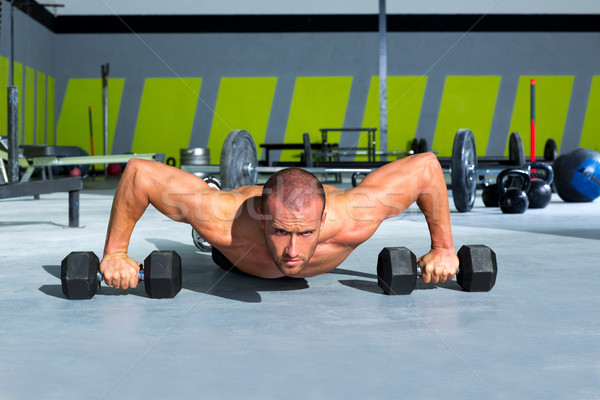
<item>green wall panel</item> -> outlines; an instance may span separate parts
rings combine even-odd
[[[416,134],[420,114],[427,81],[427,77],[415,76],[387,76],[388,113],[388,150],[406,150],[408,142],[413,140]],[[369,91],[363,119],[362,127],[377,128],[377,149],[380,150],[380,141],[379,78],[375,76],[371,79]],[[359,143],[360,147],[367,147],[367,136],[363,135]]]
[[[14,83],[18,88],[18,101],[19,105],[18,110],[18,116],[19,126],[18,128],[19,144],[24,144],[24,139],[23,116],[23,96],[24,90],[23,83],[24,79],[23,66],[22,64],[17,62],[13,62],[14,70]]]
[[[277,81],[277,77],[265,77],[245,78],[221,78],[220,86],[208,144],[211,155],[211,164],[219,164],[221,149],[226,137],[231,130],[238,129],[246,129],[253,137],[257,146],[258,155],[261,159],[261,149],[259,144],[264,142]]]
[[[285,134],[285,142],[292,143],[301,143],[303,133],[309,132],[312,141],[321,141],[320,128],[344,128],[344,120],[352,83],[352,77],[297,77]],[[293,158],[294,152],[287,151],[282,153],[281,161],[299,161],[299,157]],[[340,133],[331,133],[328,137],[329,141],[333,143],[339,142]]]
[[[47,101],[46,124],[47,142],[50,146],[56,144],[55,139],[55,79],[51,76],[47,76]]]
[[[0,95],[0,135],[7,135],[7,93],[6,89],[9,84],[9,59],[5,57],[0,56],[0,87],[2,91]],[[19,92],[19,107],[18,109],[19,115],[18,119],[19,123],[19,128],[18,132],[19,143],[21,143],[22,119],[22,110],[23,108],[22,103],[23,79],[22,64],[16,62],[13,64],[15,67],[15,85],[18,86]]]
[[[36,105],[35,140],[36,144],[47,144],[45,134],[46,110],[46,75],[38,71],[36,79]]]
[[[582,133],[579,146],[583,148],[593,149],[600,152],[600,76],[594,76],[592,82]]]
[[[530,137],[530,117],[531,113],[530,102],[530,82],[532,78],[536,78],[536,156],[541,157],[543,153],[545,141],[549,138],[553,138],[560,149],[567,117],[572,89],[574,81],[574,76],[520,76],[510,127],[510,132],[516,131],[520,133],[523,140],[526,155],[530,156],[531,152]],[[505,155],[508,156],[508,140]]]
[[[56,141],[58,145],[74,145],[80,147],[91,155],[89,119],[88,107],[92,106],[92,113],[94,144],[94,155],[104,154],[104,142],[102,128],[102,79],[69,79],[56,130]],[[124,84],[124,79],[111,77],[108,81],[109,105],[109,155],[111,147],[118,116]]]
[[[34,141],[34,135],[35,131],[34,126],[35,120],[34,116],[35,110],[35,71],[31,68],[25,66],[25,93],[24,116],[23,127],[25,138],[24,144],[29,145],[35,144]]]
[[[179,159],[180,148],[188,148],[201,85],[202,78],[147,78],[143,90],[132,148],[132,152],[145,153],[159,152],[165,153],[166,157],[173,157]]]
[[[467,128],[472,130],[475,137],[478,155],[483,156],[485,153],[493,119],[501,77],[497,76],[448,76],[446,79],[436,126],[435,135],[431,148],[438,151],[438,156],[451,156],[454,137],[458,129]]]
[[[0,56],[0,88],[3,90],[0,93],[0,135],[7,135],[7,96],[6,87],[8,86],[9,74],[9,62],[8,58]]]

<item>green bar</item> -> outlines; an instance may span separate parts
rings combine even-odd
[[[261,159],[261,149],[257,144],[264,143],[277,81],[277,77],[254,77],[250,78],[221,78],[219,90],[208,146],[210,148],[211,162],[215,164],[219,163],[221,149],[226,137],[233,129],[245,129],[251,134],[257,145],[258,158]]]
[[[35,131],[36,141],[37,144],[47,144],[46,139],[45,129],[46,123],[46,75],[38,71],[37,76],[36,83],[37,81],[36,90],[36,127]]]
[[[302,143],[302,135],[306,132],[310,133],[312,141],[321,141],[320,128],[343,128],[346,110],[352,84],[353,77],[297,77],[288,120],[285,137],[285,142],[294,143]],[[299,158],[293,158],[293,152],[282,152],[281,161],[299,161]],[[339,143],[340,133],[331,133],[327,140],[331,143]]]
[[[24,110],[23,103],[23,95],[24,91],[23,80],[24,82],[23,65],[17,62],[13,62],[14,74],[14,81],[15,85],[19,87],[19,100],[18,98],[19,104],[18,117],[19,125],[18,129],[19,137],[19,145],[25,144],[25,139],[23,123],[23,114]]]
[[[46,119],[46,123],[47,143],[50,145],[56,145],[55,128],[55,78],[51,76],[47,76],[47,98]]]
[[[178,160],[180,148],[187,148],[190,140],[202,79],[198,78],[147,78],[144,86],[132,148],[136,152],[147,152],[160,151],[165,153],[167,158],[172,157]]]
[[[59,145],[71,145],[80,147],[91,155],[89,119],[88,106],[92,107],[93,120],[94,148],[96,154],[102,154],[104,143],[102,131],[102,79],[69,79],[57,126],[56,141]],[[108,79],[109,91],[109,149],[111,148],[117,122],[122,94],[125,80],[118,78]]]
[[[0,131],[5,133],[7,125],[7,89],[9,77],[9,61],[6,57],[0,56],[0,88],[2,88],[2,92],[0,94]]]
[[[409,149],[416,134],[425,90],[428,78],[424,76],[387,76],[388,100],[388,147],[389,151]],[[375,128],[380,129],[379,116],[379,77],[373,76],[371,80],[367,102],[363,119],[362,127]],[[358,144],[359,147],[367,147],[367,136],[362,136]]]
[[[494,115],[501,78],[500,76],[447,76],[440,106],[434,139],[431,148],[438,151],[440,156],[448,157],[452,155],[452,148],[455,135],[459,129],[471,129],[475,137],[478,155],[485,155],[488,140]]]
[[[596,151],[600,151],[600,76],[593,76],[585,118],[581,137],[579,146],[583,148],[588,148]]]
[[[29,145],[35,144],[35,140],[34,135],[35,131],[34,126],[35,118],[34,120],[35,104],[35,71],[31,68],[25,66],[25,104],[23,105],[24,109],[24,124],[23,128],[25,136],[25,140],[24,144]]]

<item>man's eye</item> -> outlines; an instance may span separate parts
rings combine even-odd
[[[301,234],[304,234],[302,235],[306,237],[311,235],[314,231],[306,231]]]
[[[288,233],[284,230],[280,229],[276,229],[275,233],[278,235],[282,236],[287,234]]]

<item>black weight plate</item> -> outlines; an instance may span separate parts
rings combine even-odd
[[[362,181],[362,179],[368,175],[369,174],[365,173],[356,172],[352,174],[351,180],[352,186],[355,187],[359,185]],[[364,177],[360,179],[359,178],[360,176]]]
[[[557,158],[558,154],[558,151],[556,143],[553,138],[549,138],[546,142],[545,144],[544,151],[544,160],[547,161],[553,161]]]
[[[193,227],[192,230],[192,237],[194,245],[201,251],[204,252],[209,252],[213,249],[212,248],[211,244],[204,240],[197,232]]]
[[[471,210],[474,204],[476,195],[476,180],[477,158],[475,140],[472,131],[465,129],[459,129],[456,134],[453,145],[451,164],[451,183],[455,207],[460,212],[467,212]]]
[[[258,163],[258,159],[256,147],[252,137],[246,130],[235,130],[230,132],[225,141],[221,152],[220,169],[220,174],[222,187],[226,189],[232,189],[244,186],[256,185],[258,173],[256,169]]]
[[[409,150],[412,150],[414,154],[415,153],[418,153],[418,150],[419,140],[416,138],[412,140],[411,145]]]
[[[520,134],[517,132],[511,132],[509,139],[509,160],[511,163],[511,165],[520,166],[524,166],[526,162],[525,153],[523,143]]]

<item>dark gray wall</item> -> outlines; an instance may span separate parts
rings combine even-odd
[[[15,60],[34,69],[48,74],[53,75],[55,62],[54,55],[56,35],[54,33],[19,10],[15,8],[14,15],[14,30]],[[0,38],[0,54],[5,57],[9,57],[11,40],[10,35],[10,19],[11,3],[2,0],[2,16]]]
[[[23,65],[43,73],[47,76],[55,76],[56,59],[55,61],[56,37],[54,33],[19,10],[14,8],[14,36],[11,41],[10,23],[11,3],[2,0],[2,16],[0,30],[0,55],[10,58],[11,42],[14,42],[14,59]],[[37,107],[34,107],[33,115],[27,115],[23,107],[21,107],[22,113],[19,127],[21,142],[23,141],[24,124],[33,124],[35,130],[38,118],[44,119],[46,115],[37,115]],[[23,81],[13,83],[18,87],[21,95],[21,106],[27,101],[26,94],[25,77],[23,72]],[[47,132],[34,132],[35,137],[43,137]],[[6,127],[1,127],[2,135]],[[0,95],[5,96],[5,89]],[[3,108],[0,112],[7,113]]]
[[[215,105],[221,77],[278,76],[278,82],[265,141],[283,141],[296,76],[350,76],[354,77],[345,122],[345,126],[357,126],[361,124],[371,76],[378,75],[377,33],[179,34],[55,34],[20,12],[15,12],[15,57],[17,61],[56,78],[56,122],[58,120],[68,80],[72,78],[100,78],[100,64],[111,63],[110,77],[126,79],[112,152],[129,152],[133,138],[144,81],[148,77],[202,77],[203,81],[190,146],[206,146],[212,122],[212,110]],[[428,79],[417,135],[432,142],[444,82],[446,75],[501,75],[502,79],[487,154],[503,154],[518,80],[521,75],[575,75],[575,81],[561,151],[578,147],[592,76],[600,74],[600,33],[430,33],[407,33],[391,32],[388,39],[389,75],[426,75]],[[8,57],[8,19],[9,3],[5,2],[1,29],[0,54]]]
[[[283,139],[296,76],[353,76],[354,80],[346,117],[346,126],[357,126],[361,124],[370,78],[378,72],[377,33],[280,33],[276,34],[122,34],[88,35],[82,34],[58,35],[56,39],[57,105],[61,104],[67,79],[79,77],[99,77],[99,65],[108,61],[111,66],[111,77],[122,77],[126,80],[113,151],[127,151],[132,140],[144,77],[198,76],[204,79],[190,146],[206,146],[212,121],[211,109],[215,106],[220,78],[224,76],[277,76],[279,79],[266,141],[279,141]],[[389,75],[427,75],[428,83],[417,135],[432,142],[444,80],[447,75],[499,75],[503,76],[487,154],[500,154],[504,152],[518,79],[522,75],[575,75],[575,81],[562,150],[578,147],[592,76],[600,73],[600,33],[389,33]]]

